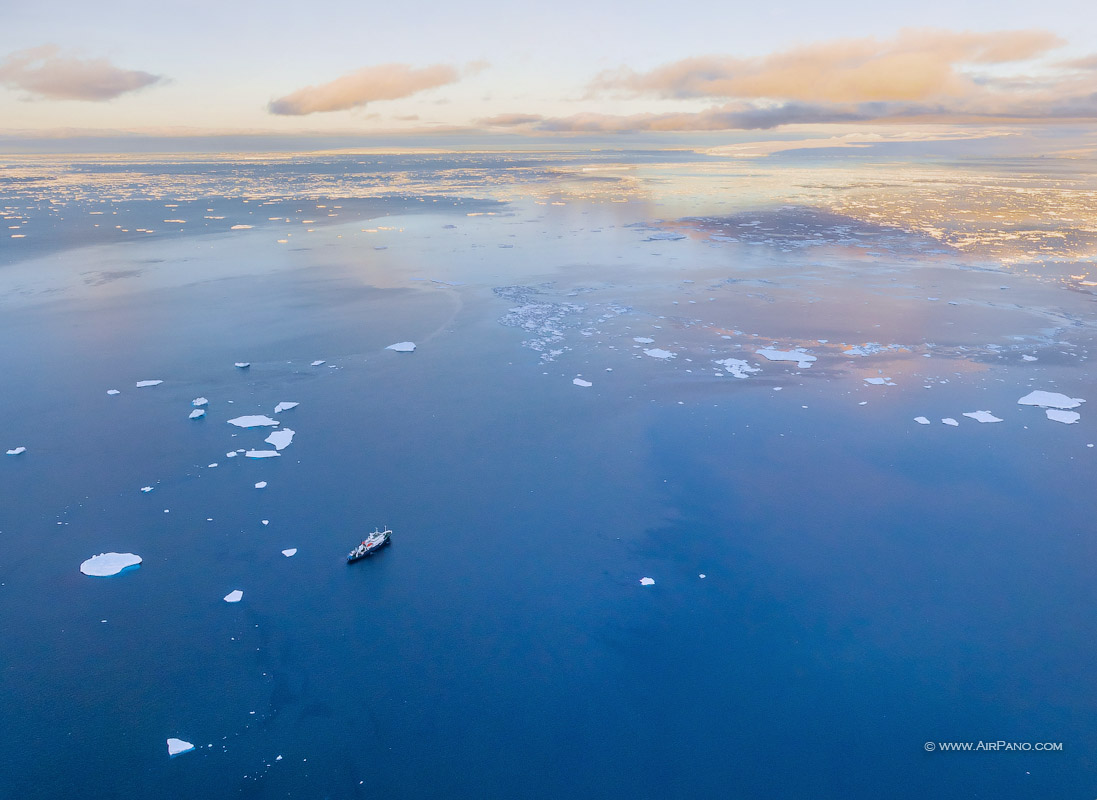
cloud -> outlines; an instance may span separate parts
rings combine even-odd
[[[434,65],[418,69],[404,64],[385,64],[361,69],[321,85],[305,87],[281,98],[271,101],[267,110],[276,115],[305,115],[313,113],[346,110],[377,101],[403,98],[425,90],[456,82],[460,76],[456,68],[446,65]]]
[[[531,124],[542,121],[544,117],[540,115],[532,114],[508,113],[510,114],[501,114],[478,120],[477,123],[484,126],[497,127],[512,127]]]
[[[33,97],[56,100],[106,101],[163,81],[164,77],[141,71],[122,69],[114,66],[106,59],[83,59],[60,55],[60,49],[52,44],[9,54],[0,64],[0,84],[10,88],[26,91]]]
[[[978,33],[910,29],[884,42],[873,38],[847,39],[802,46],[757,58],[738,58],[731,56],[707,56],[681,60],[641,73],[625,68],[600,74],[591,85],[591,91],[620,90],[635,94],[650,94],[667,98],[699,98],[776,99],[807,102],[851,103],[893,101],[918,101],[967,95],[978,85],[962,68],[978,65],[994,66],[1032,60],[1063,44],[1057,36],[1043,30]]]

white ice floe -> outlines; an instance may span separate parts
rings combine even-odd
[[[1070,409],[1075,408],[1086,401],[1080,398],[1072,398],[1060,393],[1036,390],[1018,400],[1017,404],[1037,406],[1047,408]]]
[[[26,446],[19,446],[17,447],[6,451],[6,455],[17,455],[21,454],[26,451]]]
[[[930,420],[923,416],[914,417],[914,421],[922,425],[927,425],[931,424]]]
[[[194,750],[195,746],[191,743],[177,738],[167,738],[167,745],[169,757],[174,757]]]
[[[714,362],[722,367],[735,378],[747,378],[749,374],[761,372],[760,368],[751,366],[747,361],[733,358],[718,360]]]
[[[277,451],[285,449],[292,441],[295,433],[292,429],[285,428],[272,432],[264,441],[274,446]]]
[[[1076,412],[1072,411],[1053,409],[1046,409],[1046,416],[1051,420],[1066,424],[1073,424],[1078,422],[1080,418],[1080,414]]]
[[[235,603],[240,602],[243,596],[242,590],[233,590],[223,598],[225,602],[230,603]]]
[[[1002,419],[996,417],[988,411],[976,411],[974,412],[967,412],[963,413],[963,416],[968,417],[982,423],[995,423],[1003,421]]]
[[[192,405],[197,408],[203,407],[208,405],[208,399],[204,397],[198,397],[192,400]]]
[[[283,411],[292,409],[298,406],[300,404],[297,402],[281,401],[275,408],[274,413],[280,413]]]
[[[267,482],[265,481],[261,481],[254,484],[254,488],[258,489],[262,489],[266,487],[267,486]]]
[[[310,366],[320,366],[326,363],[326,361],[324,360],[316,360],[312,362],[311,362]]]
[[[247,450],[244,455],[248,458],[258,459],[276,457],[280,456],[280,453],[276,450]]]
[[[817,357],[808,354],[800,349],[796,349],[788,351],[782,351],[770,348],[765,348],[755,352],[770,361],[796,361],[799,368],[809,368],[812,362],[816,361]]]
[[[705,579],[707,577],[706,574],[702,573],[697,576],[701,579]]]
[[[573,384],[582,387],[592,387],[592,382],[584,380],[577,377],[573,379]]]
[[[654,343],[655,340],[653,338],[645,337],[634,337],[632,341],[642,344],[649,344]]]
[[[416,348],[415,343],[408,341],[403,342],[399,342],[388,346],[384,349],[392,350],[398,352],[413,352]]]
[[[226,457],[229,458],[237,457],[238,454],[234,451],[226,453]]]
[[[154,487],[150,486],[143,486],[145,487],[141,487],[140,491],[144,493],[147,493],[153,491]]]
[[[248,415],[230,419],[227,423],[238,427],[247,428],[267,426],[279,426],[279,422],[264,415]]]
[[[297,548],[291,548],[280,551],[286,557],[290,557],[294,556],[297,552]]]
[[[117,575],[124,570],[139,565],[142,561],[141,557],[131,553],[123,553],[109,552],[94,556],[81,563],[80,570],[85,575],[101,577]]]
[[[686,238],[684,234],[667,231],[660,231],[652,233],[647,237],[646,241],[674,241]]]
[[[644,354],[650,357],[665,360],[675,358],[677,354],[660,348],[644,349],[643,352]]]
[[[246,224],[238,224],[230,226],[230,230],[243,230],[250,229],[254,226]]]
[[[953,418],[942,418],[942,423],[946,425],[953,426],[957,426],[959,425],[958,421]]]
[[[189,419],[196,419],[204,417],[207,412],[203,409],[194,409],[189,415]]]
[[[897,385],[889,379],[891,378],[876,377],[868,378],[863,379],[865,383],[872,385],[884,385],[893,386]]]
[[[644,577],[640,579],[641,585],[653,585],[656,581],[652,578],[648,577]]]
[[[1025,354],[1022,355],[1022,360],[1027,361],[1025,362],[1030,362],[1038,360],[1037,357]]]
[[[250,362],[235,362],[234,365],[237,368],[241,369],[245,369],[250,367]]]
[[[110,395],[116,395],[120,394],[120,391],[116,389],[109,389],[111,390],[107,390],[107,394]]]
[[[155,386],[163,383],[163,380],[145,380],[136,382],[136,387],[141,388]]]

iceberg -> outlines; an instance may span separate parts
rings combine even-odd
[[[254,484],[254,488],[258,489],[262,489],[266,487],[267,486],[267,482],[265,481],[261,481]]]
[[[316,360],[312,362],[311,362],[310,366],[320,366],[326,363],[325,360]]]
[[[735,378],[748,378],[749,374],[761,372],[760,368],[751,366],[747,361],[739,359],[729,358],[721,360],[717,360],[714,362],[722,367]]]
[[[923,416],[914,417],[914,421],[922,425],[927,425],[931,424],[929,419]]]
[[[196,419],[204,417],[207,412],[203,409],[194,409],[189,415],[189,419]]]
[[[26,451],[26,446],[18,446],[18,447],[6,451],[6,455],[17,455],[21,454]]]
[[[415,350],[417,346],[412,342],[407,341],[403,342],[399,342],[388,346],[384,349],[392,350],[398,352],[411,352]]]
[[[645,241],[674,241],[686,238],[684,234],[666,231],[659,231],[651,234]]]
[[[1072,398],[1060,393],[1036,390],[1018,400],[1017,404],[1037,406],[1048,408],[1069,409],[1075,408],[1086,401],[1080,398]]]
[[[288,447],[291,443],[295,433],[292,429],[285,428],[272,432],[264,441],[274,446],[278,452]]]
[[[573,384],[582,387],[592,387],[592,382],[587,381],[577,377],[573,379]]]
[[[233,590],[223,598],[225,602],[230,603],[236,603],[241,601],[243,594],[242,590]]]
[[[632,341],[643,344],[649,344],[654,343],[654,339],[647,337],[634,337]]]
[[[1054,409],[1045,409],[1048,419],[1066,424],[1073,424],[1078,422],[1080,418],[1080,414],[1078,412]]]
[[[284,556],[288,558],[294,556],[297,552],[297,548],[288,548],[290,549],[285,549],[281,551]]]
[[[110,395],[116,395],[120,394],[120,391],[116,389],[109,389],[111,390],[107,390],[107,394]]]
[[[204,397],[199,397],[192,400],[192,405],[197,408],[199,408],[208,405],[208,399]]]
[[[675,358],[678,354],[659,348],[654,348],[652,349],[647,349],[643,350],[644,354],[650,357],[665,360]]]
[[[281,401],[275,408],[274,413],[281,413],[282,411],[289,410],[298,406],[300,404],[297,402]]]
[[[141,487],[140,491],[144,493],[152,492],[154,487],[150,486],[143,486],[145,487]]]
[[[167,738],[167,745],[169,757],[174,757],[194,750],[195,746],[191,743],[177,738]]]
[[[968,417],[982,423],[995,423],[1003,421],[1001,418],[997,418],[988,411],[976,411],[974,412],[967,412],[963,413],[963,416]]]
[[[279,422],[264,415],[247,415],[228,420],[228,424],[239,427],[246,428],[266,426],[279,426]]]
[[[653,585],[656,581],[652,578],[648,577],[642,577],[640,580],[641,585]]]
[[[138,566],[142,561],[141,557],[131,553],[124,553],[108,552],[94,556],[81,563],[80,570],[85,575],[100,577],[112,576],[132,567]]]
[[[946,425],[953,426],[957,426],[960,424],[953,418],[942,418],[942,423]]]
[[[136,382],[136,387],[141,388],[155,386],[163,383],[163,380],[145,380]]]
[[[872,377],[874,378],[867,378],[863,379],[865,383],[872,385],[882,385],[895,386],[896,384],[891,381],[890,378]]]
[[[800,350],[781,351],[771,348],[765,348],[755,352],[770,361],[793,361],[797,362],[797,366],[802,369],[810,367],[812,362],[816,361],[817,357],[806,353]]]
[[[234,365],[237,368],[242,369],[246,369],[250,367],[250,362],[235,362]]]
[[[276,450],[249,450],[245,452],[245,457],[250,458],[259,459],[264,458],[279,457],[280,453]]]

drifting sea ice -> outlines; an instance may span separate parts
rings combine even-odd
[[[280,453],[276,450],[250,450],[245,452],[245,457],[249,458],[258,459],[275,457],[279,457]]]
[[[17,455],[21,454],[26,451],[26,446],[18,446],[18,447],[6,451],[6,455]]]
[[[1061,393],[1036,390],[1018,400],[1017,404],[1037,406],[1048,408],[1069,409],[1075,408],[1086,401],[1080,398],[1071,398]]]
[[[240,602],[243,596],[242,590],[233,590],[223,598],[225,602],[230,603],[235,603]]]
[[[957,426],[959,425],[958,421],[953,418],[942,418],[942,423],[946,425],[953,426]]]
[[[136,382],[136,387],[141,388],[155,386],[163,383],[163,380],[145,380]]]
[[[660,348],[644,349],[643,352],[644,354],[650,357],[665,360],[675,358],[677,354]]]
[[[254,484],[254,488],[258,489],[262,489],[266,487],[267,486],[267,482],[265,481],[261,481]]]
[[[922,425],[927,425],[931,424],[929,419],[923,416],[914,417],[914,421]]]
[[[577,377],[573,379],[573,384],[582,387],[592,387],[592,382],[587,381]]]
[[[203,409],[194,409],[189,415],[189,419],[196,419],[204,417],[207,412]]]
[[[120,394],[120,391],[116,389],[109,389],[111,390],[107,390],[107,394],[110,395],[116,395]]]
[[[111,576],[118,574],[124,570],[139,565],[142,561],[141,557],[131,553],[123,553],[109,552],[94,556],[81,563],[80,570],[85,575],[100,577]]]
[[[326,363],[325,360],[316,360],[312,362],[311,362],[310,366],[320,366]]]
[[[632,341],[642,344],[649,344],[654,343],[654,339],[647,337],[634,337]]]
[[[1066,424],[1073,424],[1078,422],[1080,418],[1080,414],[1076,412],[1072,411],[1053,409],[1048,408],[1045,412],[1049,420],[1055,421]]]
[[[140,491],[144,493],[147,493],[153,491],[154,487],[150,486],[143,486],[145,487],[141,487]]]
[[[762,356],[771,361],[793,361],[797,362],[797,366],[802,369],[810,367],[812,362],[816,361],[817,357],[806,353],[800,350],[782,351],[770,348],[767,348],[756,351],[756,354]]]
[[[274,413],[281,413],[282,411],[289,410],[298,406],[300,404],[297,402],[281,401],[275,408]]]
[[[234,365],[237,368],[242,369],[246,369],[250,367],[250,362],[235,362]]]
[[[641,585],[647,586],[648,585],[654,585],[655,581],[653,578],[647,577],[642,577],[640,580]]]
[[[281,551],[284,556],[288,558],[293,556],[298,552],[297,548],[290,548]]]
[[[974,412],[967,412],[963,413],[963,416],[968,417],[982,423],[993,423],[1002,422],[1002,419],[996,417],[988,411],[976,411]]]
[[[749,374],[761,372],[761,368],[753,367],[746,361],[732,358],[717,360],[714,362],[722,367],[735,378],[747,378]]]
[[[291,429],[286,428],[272,432],[264,441],[274,446],[277,451],[281,451],[290,445],[296,432]]]
[[[277,426],[281,423],[264,415],[248,415],[235,418],[228,421],[229,424],[239,427],[246,428],[266,426]]]
[[[891,381],[890,378],[875,377],[871,378],[867,378],[863,379],[865,383],[872,385],[882,385],[895,386],[896,384]]]
[[[403,342],[399,342],[388,346],[384,349],[392,350],[398,352],[413,352],[416,348],[415,343],[408,341]]]
[[[197,408],[199,408],[208,405],[208,399],[204,397],[199,397],[192,400],[192,405]]]
[[[177,738],[168,738],[167,745],[169,757],[174,757],[194,750],[195,746],[191,743]]]
[[[645,241],[674,241],[686,238],[684,234],[666,231],[661,231],[650,234]]]

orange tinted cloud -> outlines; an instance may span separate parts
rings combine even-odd
[[[270,103],[268,109],[271,113],[281,115],[305,115],[314,113],[344,110],[365,105],[370,102],[403,98],[425,90],[452,83],[458,80],[458,71],[452,66],[438,65],[416,68],[403,64],[385,64],[361,69],[324,84],[305,87]]]
[[[59,47],[46,45],[10,54],[0,64],[0,84],[29,93],[32,97],[55,100],[108,101],[128,92],[135,91],[162,81],[162,76],[140,71],[117,68],[105,59],[85,59],[61,56]]]

